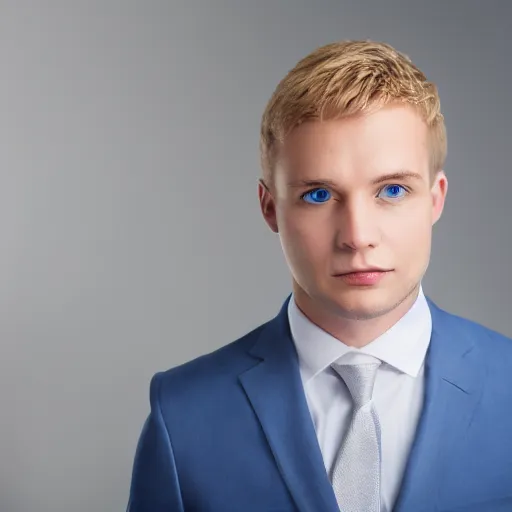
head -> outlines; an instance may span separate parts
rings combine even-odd
[[[430,259],[432,228],[441,215],[447,190],[447,182],[443,167],[446,155],[446,132],[437,89],[407,57],[386,44],[367,41],[345,41],[323,46],[299,61],[277,86],[263,114],[260,139],[262,175],[259,186],[259,195],[262,212],[269,227],[279,235],[285,257],[292,275],[294,291],[299,303],[313,314],[323,312],[340,319],[375,319],[413,302]],[[357,283],[343,275],[354,271],[370,269],[385,271],[377,280]]]

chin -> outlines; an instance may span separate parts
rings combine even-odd
[[[376,318],[386,314],[393,310],[402,302],[403,298],[395,296],[391,291],[380,288],[360,287],[355,287],[350,289],[341,291],[337,290],[331,294],[330,301],[337,315],[348,319],[365,320]]]

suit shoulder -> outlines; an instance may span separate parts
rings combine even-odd
[[[503,367],[508,376],[512,362],[512,339],[504,334],[483,325],[473,322],[478,328],[483,335],[479,337],[479,349],[485,352],[488,360],[494,361],[496,367]]]
[[[176,399],[188,397],[197,393],[211,393],[234,381],[239,375],[256,363],[255,359],[249,352],[268,322],[259,326],[235,340],[222,347],[167,370],[156,373],[152,380],[152,387],[158,387],[160,396]]]
[[[444,314],[449,318],[451,323],[457,325],[459,329],[470,333],[475,342],[479,348],[493,357],[499,357],[512,358],[512,339],[500,332],[480,323],[458,315],[444,311]]]

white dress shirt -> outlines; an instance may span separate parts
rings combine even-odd
[[[291,332],[298,353],[302,382],[327,472],[330,474],[342,441],[351,421],[352,401],[350,394],[341,379],[329,366],[341,357],[343,363],[352,364],[363,362],[368,355],[378,358],[383,362],[378,370],[373,395],[374,404],[381,424],[382,469],[381,476],[381,494],[382,512],[391,512],[397,497],[423,404],[424,380],[424,360],[430,342],[432,327],[431,313],[421,286],[418,298],[408,312],[389,330],[361,349],[347,346],[311,322],[298,308],[293,297],[289,300],[288,313]]]

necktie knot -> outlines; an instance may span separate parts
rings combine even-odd
[[[375,362],[371,362],[360,364],[347,364],[333,363],[332,367],[345,383],[352,397],[355,408],[359,409],[372,400],[373,390],[378,368],[382,362],[376,359]]]

